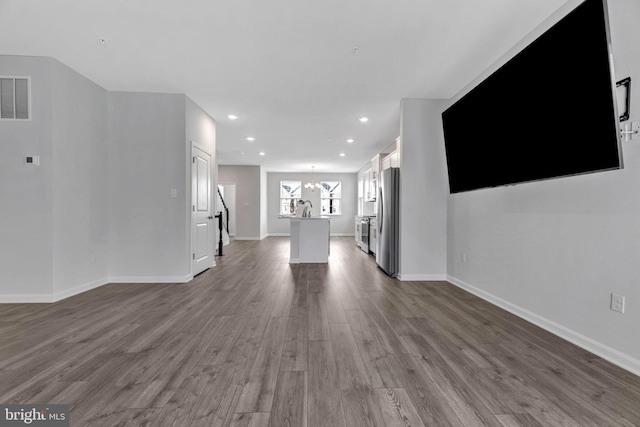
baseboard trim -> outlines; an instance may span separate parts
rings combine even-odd
[[[259,237],[236,237],[235,240],[250,241],[258,241],[262,239]]]
[[[447,274],[398,274],[397,278],[401,281],[447,281]]]
[[[174,277],[168,276],[129,276],[109,277],[109,283],[145,283],[154,284],[177,283],[187,283],[193,279],[193,275],[189,275],[185,276],[178,276]]]
[[[563,326],[494,295],[451,276],[447,275],[447,280],[454,285],[471,293],[537,326],[584,349],[636,375],[640,376],[640,361],[619,351]]]
[[[43,303],[54,303],[105,285],[110,283],[108,279],[103,278],[66,290],[53,294],[24,294],[4,295],[0,295],[0,304],[20,304]]]
[[[330,233],[330,236],[339,237],[353,237],[356,235],[353,233]]]
[[[265,238],[269,237],[269,234],[265,234],[261,236],[260,239],[261,240],[265,239]]]
[[[57,302],[68,298],[91,290],[105,285],[111,282],[106,278],[96,280],[83,285],[78,286],[74,288],[53,294],[53,302]]]
[[[21,304],[44,303],[51,303],[55,302],[53,299],[53,294],[9,294],[7,295],[0,295],[0,304]]]

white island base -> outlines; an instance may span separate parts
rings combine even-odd
[[[328,263],[328,259],[330,252],[330,217],[321,217],[308,218],[294,217],[289,217],[290,223],[290,264],[309,263]]]

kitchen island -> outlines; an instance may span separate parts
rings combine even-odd
[[[307,263],[328,263],[328,259],[330,252],[330,217],[325,216],[313,217],[302,217],[290,216],[288,217],[280,217],[289,219],[290,223],[290,258],[289,262],[292,264]]]

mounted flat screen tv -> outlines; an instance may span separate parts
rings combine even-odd
[[[586,0],[514,57],[456,102],[442,114],[450,191],[456,193],[479,189],[623,168],[615,90],[606,0]]]

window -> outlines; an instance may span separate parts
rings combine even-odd
[[[280,215],[289,215],[295,211],[297,200],[301,199],[301,181],[280,181]]]
[[[341,182],[321,182],[321,213],[324,215],[341,215]]]
[[[30,77],[20,77],[0,76],[0,119],[7,120],[30,120],[30,107],[29,103],[30,89]]]

